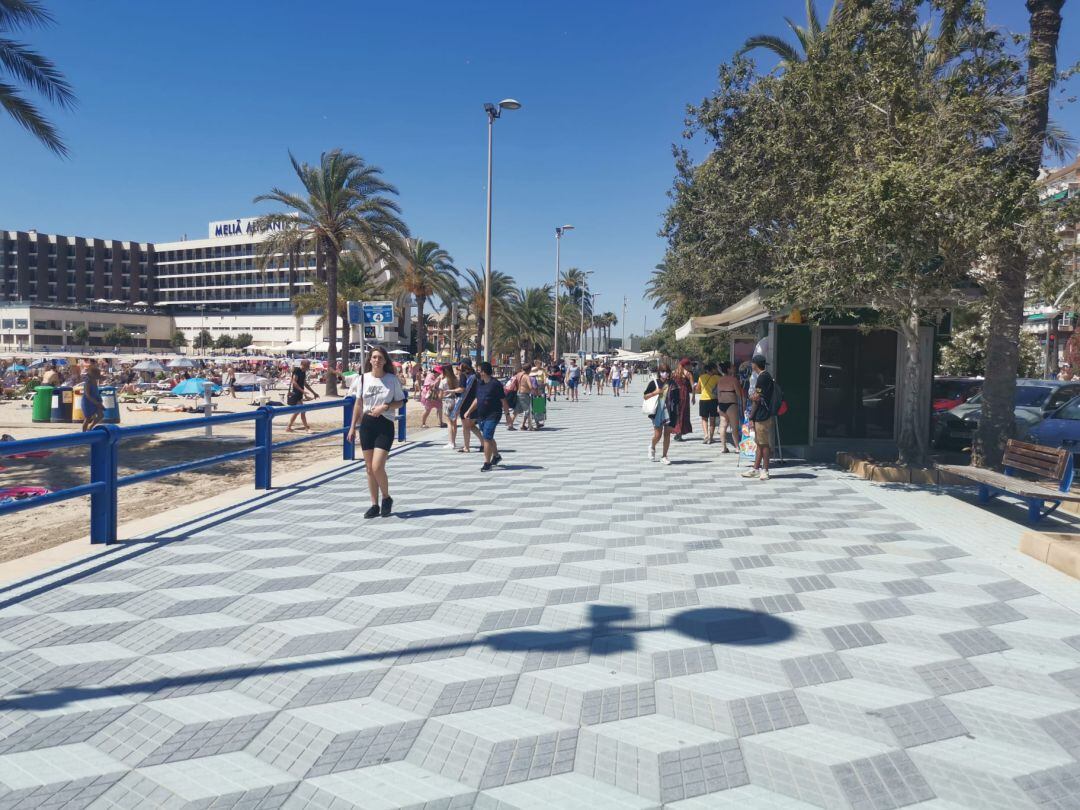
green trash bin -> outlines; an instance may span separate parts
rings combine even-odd
[[[54,386],[36,386],[35,393],[32,402],[32,422],[39,423],[47,423],[51,421],[52,399]]]

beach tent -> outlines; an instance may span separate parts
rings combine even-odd
[[[220,393],[222,389],[220,385],[215,384],[210,381],[203,378],[192,378],[183,381],[171,390],[172,394],[180,396],[195,396],[203,394],[204,384],[210,383],[212,393]]]
[[[133,368],[137,371],[142,371],[154,373],[164,372],[165,368],[157,360],[144,360],[137,363]]]

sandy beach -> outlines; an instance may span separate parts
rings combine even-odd
[[[119,519],[121,523],[189,503],[193,517],[200,513],[199,500],[251,483],[254,460],[244,459],[123,487],[119,494]],[[254,422],[215,427],[212,437],[206,437],[203,429],[128,439],[121,443],[119,462],[121,476],[250,447],[254,441]],[[89,532],[89,497],[83,497],[0,517],[0,562],[15,559],[84,536]],[[72,448],[54,452],[45,458],[0,459],[0,488],[15,486],[38,486],[56,490],[89,482],[88,448]],[[32,423],[29,402],[0,402],[0,432],[22,439],[78,430],[78,425]],[[273,461],[275,473],[295,470],[327,459],[340,458],[341,438],[334,436],[275,451]],[[123,409],[121,426],[168,422],[192,418],[192,414],[127,410]],[[342,425],[343,409],[332,408],[307,414],[314,433]],[[250,397],[216,397],[217,414],[251,411]],[[409,401],[407,419],[408,431],[415,434],[423,412],[418,401]],[[284,432],[289,418],[282,416],[274,420],[274,441],[292,438]]]

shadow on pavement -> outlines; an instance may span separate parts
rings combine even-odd
[[[540,653],[590,650],[594,656],[602,656],[634,651],[640,634],[669,630],[697,641],[712,644],[757,645],[776,643],[788,638],[794,633],[794,626],[778,616],[735,608],[710,607],[687,610],[676,614],[666,623],[654,626],[619,624],[634,619],[635,613],[630,606],[590,605],[588,626],[552,631],[536,630],[517,630],[484,636],[465,642],[409,646],[401,649],[300,660],[292,660],[117,684],[63,687],[40,693],[16,692],[0,700],[0,710],[45,711],[62,707],[78,701],[110,695],[151,694],[166,690],[217,683],[234,684],[247,678],[381,660],[391,664],[399,657],[413,657],[486,646],[491,650],[514,653]]]
[[[444,507],[445,508],[431,508],[411,510],[393,513],[393,517],[406,520],[427,517],[453,515],[470,513],[474,511],[473,509]]]

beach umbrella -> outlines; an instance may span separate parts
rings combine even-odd
[[[183,368],[193,368],[195,364],[190,359],[184,358],[180,358],[170,362],[170,369]]]
[[[171,390],[172,394],[180,396],[194,396],[203,394],[204,384],[210,383],[212,393],[220,393],[222,389],[220,385],[214,384],[203,378],[192,378],[183,381]]]
[[[392,350],[388,352],[388,354],[395,355],[407,355],[411,353],[405,350],[395,349],[397,350]]]
[[[155,360],[142,360],[133,367],[135,371],[143,371],[155,373],[166,371],[163,365]]]
[[[8,367],[9,371],[27,371],[27,366],[20,364],[14,364]]]

